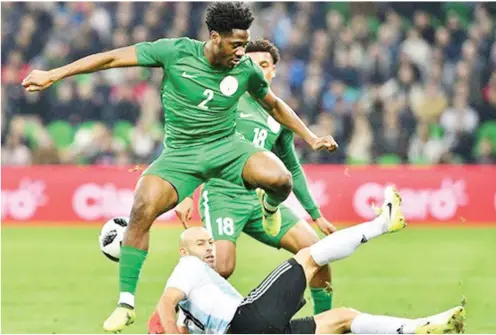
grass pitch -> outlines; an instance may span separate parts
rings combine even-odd
[[[334,307],[347,306],[371,313],[399,316],[418,317],[436,313],[458,304],[463,295],[467,297],[467,333],[496,333],[496,261],[496,228],[487,227],[461,228],[431,227],[410,227],[404,231],[388,236],[383,236],[360,247],[354,255],[333,265]],[[103,333],[102,323],[115,306],[118,296],[118,264],[110,262],[99,251],[97,238],[100,227],[49,227],[31,226],[25,227],[3,226],[2,231],[2,260],[1,323],[3,333]],[[153,227],[151,248],[137,292],[137,321],[123,333],[147,333],[146,323],[177,260],[178,239],[182,229],[178,227]],[[268,273],[290,254],[261,245],[245,235],[238,242],[238,266],[230,282],[243,294],[248,294]],[[313,309],[310,302],[298,315],[310,315]]]

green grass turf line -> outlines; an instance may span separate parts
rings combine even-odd
[[[458,304],[463,295],[467,297],[467,333],[496,333],[496,320],[493,315],[496,308],[496,268],[494,258],[496,254],[496,227],[447,229],[438,227],[409,227],[404,231],[376,239],[360,247],[354,255],[333,265],[334,307],[347,306],[371,313],[411,317],[421,317],[442,311]],[[2,231],[2,297],[2,332],[7,333],[103,333],[102,323],[115,306],[118,296],[118,265],[107,260],[100,252],[98,246],[99,227],[23,227],[3,226]],[[175,227],[164,229],[160,226],[152,228],[151,248],[137,292],[137,321],[123,333],[145,333],[147,321],[177,260],[178,238],[183,228]],[[290,256],[287,252],[275,250],[264,246],[245,235],[238,242],[238,255],[237,268],[230,281],[242,294],[246,294],[253,288],[275,267]],[[312,307],[309,301],[298,316],[311,315]]]

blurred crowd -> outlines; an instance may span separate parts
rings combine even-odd
[[[298,138],[295,144],[302,161],[310,163],[387,164],[448,164],[469,163],[492,164],[496,162],[496,5],[469,3],[357,3],[265,2],[251,4],[256,16],[251,32],[252,38],[263,37],[273,41],[280,48],[281,56],[272,90],[293,107],[317,135],[332,134],[341,146],[335,154],[312,153]],[[203,20],[206,3],[172,2],[116,2],[24,3],[2,2],[2,68],[2,154],[2,165],[55,164],[63,163],[86,164],[147,164],[162,151],[163,119],[159,95],[161,70],[139,68],[117,69],[69,78],[40,93],[25,94],[19,83],[32,68],[47,69],[63,65],[90,54],[143,41],[182,36],[206,40],[209,35]]]

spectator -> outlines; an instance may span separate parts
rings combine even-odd
[[[445,151],[445,148],[442,141],[430,135],[428,123],[419,123],[416,132],[411,141],[409,147],[408,154],[408,158],[409,162],[414,163],[423,162],[421,163],[437,164],[439,163],[442,155]]]
[[[156,143],[153,137],[148,128],[145,120],[142,119],[138,121],[137,125],[134,129],[131,134],[131,146],[134,157],[134,161],[141,163],[146,163],[150,161],[152,155],[156,145]]]
[[[365,163],[372,163],[372,151],[371,151],[373,143],[374,135],[369,122],[366,116],[363,112],[358,112],[353,121],[353,128],[349,145],[347,147],[347,156],[350,161],[355,161]]]
[[[434,43],[435,32],[433,27],[432,26],[431,27],[429,14],[421,10],[417,10],[414,14],[414,26],[415,28],[419,33],[422,38],[430,44]]]
[[[423,92],[417,101],[413,105],[413,110],[415,114],[419,121],[424,122],[428,124],[437,123],[440,116],[447,107],[447,100],[445,95],[437,84],[433,82],[429,82],[426,86]]]
[[[493,147],[490,140],[486,138],[484,138],[480,143],[478,148],[477,150],[476,159],[476,163],[481,164],[496,164],[496,153],[495,155],[496,150]]]
[[[408,33],[408,38],[402,43],[401,47],[401,51],[407,55],[413,63],[417,65],[421,69],[422,73],[426,73],[427,71],[426,65],[429,63],[429,59],[431,54],[431,49],[429,45],[421,36],[418,31],[414,29],[410,29]]]
[[[18,134],[12,133],[7,136],[5,145],[2,145],[1,155],[1,159],[2,165],[27,165],[31,164],[32,159],[30,150],[26,145],[22,143],[21,138]]]
[[[459,152],[464,155],[466,160],[470,158],[470,149],[473,143],[473,136],[479,122],[479,118],[477,112],[469,106],[467,96],[458,95],[454,99],[452,107],[448,108],[441,116],[440,123],[444,130],[445,136],[445,143],[447,147],[455,152]]]
[[[382,126],[378,131],[376,136],[375,151],[375,158],[384,154],[395,154],[405,159],[407,155],[407,135],[401,128],[399,113],[399,105],[397,101],[390,100],[385,103],[385,107]]]
[[[426,159],[431,162],[437,161],[431,153],[441,140],[429,137],[426,128],[440,122],[446,134],[443,144],[446,148],[438,159],[442,162],[492,162],[488,142],[474,149],[478,124],[496,119],[496,43],[494,39],[494,15],[485,4],[471,5],[473,14],[467,23],[451,10],[444,18],[441,5],[405,5],[385,3],[370,7],[370,11],[357,10],[339,11],[325,3],[253,3],[256,19],[251,30],[252,38],[263,37],[273,40],[280,49],[281,57],[272,89],[318,132],[335,136],[341,146],[339,152],[333,155],[313,154],[297,139],[297,146],[303,158],[313,162],[343,163],[346,159],[370,162],[383,153],[399,154],[405,161]],[[92,53],[159,38],[186,36],[205,40],[210,35],[204,24],[206,3],[63,3],[4,3],[2,27],[2,116],[3,150],[11,150],[17,140],[30,150],[30,163],[85,163],[120,164],[145,162],[160,153],[163,116],[159,86],[163,75],[161,70],[147,68],[115,69],[96,74],[70,78],[41,94],[25,94],[18,84],[33,67],[48,69],[62,65]],[[69,120],[76,132],[74,143],[67,150],[54,148],[45,126],[55,120]],[[114,141],[111,130],[118,119],[137,123],[132,129],[133,145]],[[421,153],[411,154],[413,146]],[[376,6],[381,12],[374,18]],[[447,101],[457,102],[448,108]],[[96,121],[96,126],[91,127],[90,120]]]

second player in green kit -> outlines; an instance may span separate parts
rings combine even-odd
[[[280,207],[282,223],[280,232],[275,236],[268,234],[263,226],[262,208],[255,190],[250,190],[218,178],[212,178],[204,184],[199,201],[199,210],[203,224],[214,238],[216,249],[216,271],[226,278],[234,271],[236,256],[235,250],[238,237],[242,232],[271,247],[282,248],[294,253],[318,241],[318,237],[308,223],[297,215],[283,203]],[[275,120],[252,95],[245,93],[239,100],[236,127],[242,136],[259,148],[272,151],[280,158],[293,176],[293,190],[297,198],[311,217],[325,234],[333,232],[335,228],[322,217],[318,206],[310,194],[304,173],[295,152],[293,133]],[[275,74],[275,66],[279,59],[278,49],[267,40],[258,40],[248,44],[246,51],[248,56],[261,66],[266,80],[270,83]],[[331,295],[324,291],[331,279],[328,266],[321,268],[310,286],[316,315],[331,308]],[[187,224],[185,213],[192,209],[192,198],[181,203],[176,210],[182,220]]]

